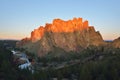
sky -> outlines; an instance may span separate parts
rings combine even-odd
[[[58,18],[65,20],[73,19],[75,17],[80,17],[84,19],[82,20],[88,20],[90,25],[95,27],[96,31],[100,31],[101,34],[104,40],[112,40],[120,36],[120,0],[0,0],[0,39],[19,39],[19,40],[25,37],[30,37],[31,31],[38,28],[39,26],[43,26],[47,23],[51,23],[53,19]]]

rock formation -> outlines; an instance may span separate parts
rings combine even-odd
[[[52,23],[52,24],[47,23],[44,28],[40,26],[37,30],[36,28],[35,30],[31,32],[31,37],[29,39],[31,40],[26,41],[26,39],[25,39],[18,43],[18,46],[24,48],[29,51],[35,53],[36,53],[40,56],[47,54],[47,53],[55,50],[55,48],[59,48],[67,52],[72,51],[80,52],[81,50],[86,48],[90,45],[93,45],[98,46],[104,43],[104,42],[101,35],[100,34],[100,33],[95,31],[94,27],[90,26],[89,27],[88,21],[85,21],[83,22],[82,18],[74,18],[73,20],[63,21],[65,20],[58,19],[54,19]]]
[[[116,48],[120,48],[120,37],[118,38],[114,40],[113,39],[112,46]]]
[[[32,42],[35,42],[41,39],[41,38],[44,34],[44,27],[40,26],[39,28],[34,30],[34,31],[31,32],[31,38]]]

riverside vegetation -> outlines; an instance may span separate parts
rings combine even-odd
[[[91,46],[78,53],[74,52],[70,52],[65,54],[66,55],[59,55],[61,50],[61,49],[58,48],[57,47],[55,52],[51,52],[44,56],[39,58],[35,56],[33,58],[36,60],[34,66],[36,66],[35,68],[35,72],[33,73],[27,69],[19,69],[17,65],[15,65],[12,61],[12,53],[11,53],[8,48],[7,50],[4,44],[7,42],[0,41],[0,79],[3,80],[51,80],[55,79],[60,80],[64,79],[71,80],[118,80],[120,79],[119,75],[120,77],[120,49],[109,46],[101,46],[99,47]],[[41,66],[37,66],[37,64],[41,64]],[[62,65],[64,66],[59,68],[58,67]],[[15,44],[11,44],[9,45],[13,45]],[[65,51],[62,52],[65,53]],[[44,69],[42,68],[45,67]],[[50,66],[51,65],[53,66]]]

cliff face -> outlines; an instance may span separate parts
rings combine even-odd
[[[60,19],[55,19],[52,24],[46,24],[46,26],[44,27],[40,27],[31,32],[31,37],[29,42],[27,43],[26,41],[26,45],[24,42],[24,45],[21,46],[21,44],[23,44],[23,41],[19,42],[18,45],[20,45],[20,47],[26,48],[28,51],[36,53],[40,56],[44,55],[51,51],[54,51],[56,47],[61,49],[67,52],[71,51],[75,51],[78,52],[87,47],[90,45],[93,45],[98,46],[104,43],[104,42],[100,34],[100,33],[95,31],[94,27],[88,25],[88,21],[84,21],[83,23],[82,18],[75,18],[72,20],[64,21]]]
[[[120,48],[120,37],[116,39],[112,42],[112,46],[116,48]]]
[[[31,32],[31,40],[32,42],[36,42],[36,41],[40,40],[44,33],[44,28],[45,27],[41,26],[39,28],[34,30],[34,31]]]
[[[69,33],[67,32],[81,31],[86,29],[90,26],[88,26],[88,21],[86,21],[82,22],[82,18],[75,18],[72,20],[64,21],[60,19],[54,19],[52,24],[47,23],[45,26],[46,27],[41,26],[37,29],[35,29],[35,30],[31,32],[31,38],[32,42],[35,42],[41,39],[41,37],[45,34],[43,33],[47,32],[62,33],[62,32]]]

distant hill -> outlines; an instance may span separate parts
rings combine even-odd
[[[112,42],[114,40],[103,40],[106,42]]]

